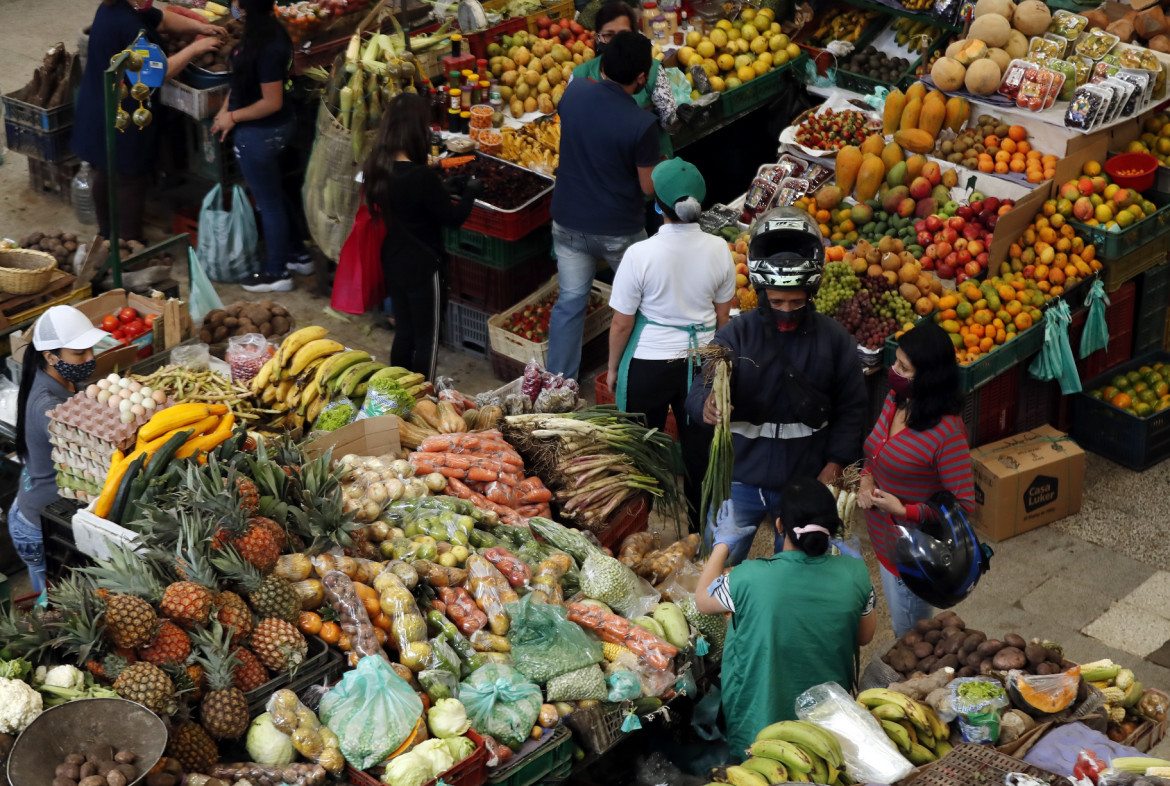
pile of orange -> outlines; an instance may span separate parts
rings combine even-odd
[[[1044,154],[1032,148],[1027,139],[1027,131],[1021,126],[1011,126],[1008,135],[1002,138],[992,134],[983,139],[985,151],[977,156],[977,167],[981,172],[1002,174],[1015,173],[1023,173],[1030,183],[1039,183],[1055,177],[1055,168],[1058,158],[1051,154]]]
[[[940,298],[935,320],[950,336],[960,364],[965,365],[998,348],[1041,319],[1040,307],[1046,300],[1045,294],[1038,289],[1038,282],[1027,280],[1022,275],[1009,274],[991,278],[981,283],[969,280],[960,285],[956,291]]]
[[[1125,373],[1119,373],[1112,378],[1107,386],[1088,392],[1093,397],[1111,404],[1138,417],[1147,417],[1170,408],[1170,365],[1157,363],[1151,366],[1143,366]]]
[[[1036,282],[1040,291],[1048,297],[1057,297],[1103,267],[1096,257],[1094,246],[1085,242],[1057,209],[1056,200],[1047,200],[1030,225],[1009,249],[1009,259],[1000,264],[1000,275],[1019,274],[1025,279]]]

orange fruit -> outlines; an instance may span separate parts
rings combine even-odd
[[[1015,326],[1021,331],[1026,329],[1032,325],[1032,318],[1027,312],[1021,312],[1015,316],[1014,321]]]
[[[1027,137],[1027,130],[1023,127],[1018,125],[1014,125],[1009,128],[1008,137],[1015,142],[1023,142]]]
[[[1132,399],[1127,393],[1118,393],[1110,399],[1110,403],[1117,407],[1125,409],[1130,407],[1132,404]]]
[[[301,632],[308,635],[315,635],[319,633],[323,624],[322,619],[318,613],[308,611],[304,611],[300,613],[298,621],[298,627]]]
[[[335,622],[326,622],[322,624],[318,635],[326,644],[334,644],[338,643],[341,633],[340,626]]]

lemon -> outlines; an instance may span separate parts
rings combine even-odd
[[[736,76],[729,76],[725,81],[725,90],[733,90],[741,86],[742,86],[742,81]]]
[[[749,47],[752,51],[758,54],[761,54],[768,51],[768,41],[760,35],[751,39]]]
[[[750,42],[752,39],[756,38],[759,34],[756,27],[750,24],[744,24],[741,30],[742,37]]]
[[[744,83],[748,82],[755,78],[756,73],[753,67],[749,65],[746,65],[738,68],[737,73],[738,78]]]
[[[692,67],[697,65],[701,65],[704,61],[704,59],[702,55],[698,53],[694,53],[687,59],[686,63],[687,67]]]
[[[726,89],[726,85],[723,79],[718,76],[711,76],[709,79],[713,90],[717,92],[722,92]]]
[[[796,43],[791,43],[786,47],[786,51],[789,59],[795,59],[800,56],[801,52],[800,48]]]
[[[1127,210],[1123,210],[1118,214],[1116,219],[1119,226],[1123,228],[1130,226],[1135,220],[1133,214]]]
[[[704,40],[699,43],[695,51],[703,58],[710,58],[714,56],[716,48],[719,44],[713,40]]]
[[[728,54],[721,54],[716,61],[720,71],[731,71],[735,66],[734,58]]]
[[[749,6],[743,9],[739,17],[746,23],[751,22],[757,17],[757,10]]]
[[[732,42],[739,53],[743,54],[750,51],[750,44],[746,39],[740,38]]]
[[[765,7],[758,10],[755,15],[759,17],[766,17],[770,22],[775,20],[775,13],[773,9]]]
[[[774,58],[771,52],[766,51],[759,53],[757,62],[765,62],[770,68],[774,63]]]
[[[678,61],[685,65],[689,64],[691,55],[695,54],[696,52],[695,48],[689,46],[680,47],[678,54]]]
[[[734,28],[726,33],[729,41],[733,41],[742,40],[742,35],[740,30]]]
[[[693,30],[687,33],[686,38],[686,44],[691,47],[697,47],[703,38],[702,34],[697,31]]]
[[[761,60],[757,60],[752,63],[752,67],[757,75],[762,75],[766,73],[770,70],[771,66]]]
[[[732,22],[733,29],[739,30],[743,27],[744,23],[743,19],[737,19]]]
[[[720,19],[716,24],[716,28],[726,31],[733,29],[732,23],[726,19]]]
[[[776,22],[772,22],[768,31],[772,34],[779,34],[782,32],[782,28],[780,24]]]
[[[741,54],[734,59],[734,66],[738,72],[739,71],[745,68],[751,67],[752,61],[750,57],[745,54]]]
[[[768,43],[769,49],[774,52],[777,52],[785,49],[787,45],[785,36],[778,34],[770,36]]]
[[[773,66],[781,66],[788,62],[791,58],[789,52],[782,50],[777,52],[773,55],[772,62]]]
[[[721,28],[717,28],[711,32],[709,42],[716,48],[721,48],[727,45],[729,40],[727,32]],[[700,44],[699,48],[701,52],[703,44]]]
[[[703,95],[697,90],[691,90],[691,96],[692,101],[697,100]]]
[[[702,67],[709,76],[715,75],[719,73],[718,67],[715,61],[710,59],[705,59],[702,63]]]

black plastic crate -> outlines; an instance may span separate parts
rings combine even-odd
[[[214,119],[208,118],[199,121],[192,120],[187,122],[187,164],[188,172],[196,177],[221,184],[230,184],[242,181],[243,177],[234,153],[230,135],[227,142],[222,142],[210,132]]]
[[[5,131],[8,148],[13,151],[41,161],[53,163],[64,160],[72,155],[71,144],[72,125],[68,125],[50,132],[21,125],[6,118],[5,123]]]
[[[58,499],[43,509],[41,517],[42,531],[45,553],[47,577],[50,583],[64,576],[69,569],[88,566],[92,560],[77,548],[73,535],[72,518],[75,512],[85,506],[81,503],[73,500]]]
[[[1051,423],[1057,415],[1058,401],[1061,395],[1059,384],[1053,380],[1036,380],[1027,373],[1027,366],[1021,366],[1015,408],[1015,433],[1030,431],[1042,425]]]
[[[249,714],[254,716],[265,711],[265,706],[272,694],[278,690],[287,688],[297,692],[312,684],[320,683],[324,684],[334,680],[341,674],[344,664],[344,659],[341,653],[332,649],[316,636],[306,636],[308,648],[305,658],[300,667],[294,673],[286,672],[276,675],[265,684],[245,694],[248,702]]]
[[[1162,348],[1164,331],[1170,299],[1170,263],[1164,263],[1144,272],[1137,281],[1136,308],[1134,325],[1133,352],[1138,354]]]
[[[447,304],[446,312],[441,331],[442,343],[450,348],[487,359],[490,352],[490,344],[488,328],[488,320],[493,314],[450,300]]]
[[[500,313],[529,296],[556,272],[556,264],[547,251],[523,260],[508,269],[501,269],[455,254],[449,254],[447,272],[447,294],[450,299],[464,305],[493,314]]]
[[[1019,384],[1020,366],[1010,368],[987,382],[978,389],[964,395],[963,421],[968,433],[968,444],[975,447],[999,440],[1016,433],[1015,424],[1016,398]]]
[[[1080,446],[1135,471],[1143,471],[1170,457],[1170,409],[1165,409],[1145,418],[1140,418],[1086,393],[1082,392],[1074,395],[1071,435]],[[1159,350],[1138,357],[1107,371],[1085,385],[1085,391],[1096,390],[1108,384],[1112,377],[1155,363],[1170,363],[1170,352]]]

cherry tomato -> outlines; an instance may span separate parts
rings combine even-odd
[[[102,329],[108,332],[112,332],[116,330],[120,323],[116,315],[110,314],[103,317],[101,324]]]
[[[121,323],[126,324],[131,322],[139,316],[135,309],[129,307],[125,307],[119,311],[118,318]]]

